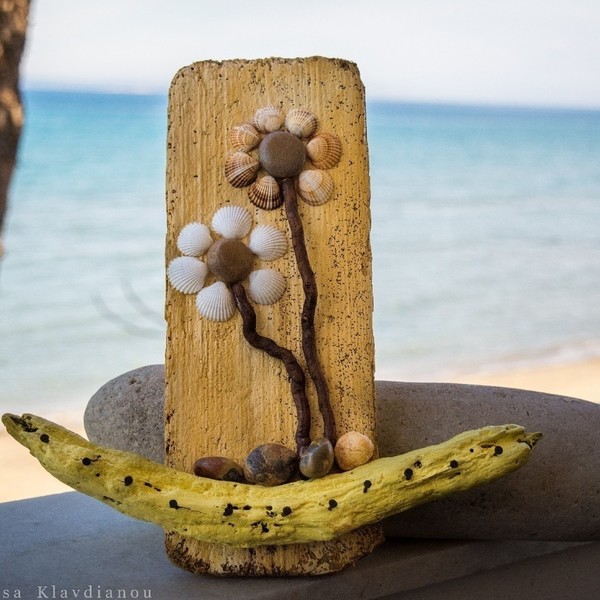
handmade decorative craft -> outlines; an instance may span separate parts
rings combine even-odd
[[[374,402],[369,192],[364,95],[356,67],[344,61],[317,58],[292,60],[205,62],[182,70],[172,84],[169,108],[167,200],[167,323],[165,435],[167,466],[159,465],[135,455],[96,445],[40,417],[4,415],[4,425],[55,477],[125,513],[165,527],[167,552],[174,563],[193,572],[238,575],[323,574],[351,565],[383,541],[379,521],[386,516],[499,477],[523,465],[540,435],[527,433],[517,425],[487,426],[458,435],[447,442],[391,458],[377,459]]]

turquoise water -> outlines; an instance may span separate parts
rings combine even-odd
[[[372,194],[376,349],[378,376],[433,380],[457,372],[561,360],[600,354],[600,113],[370,103],[368,109]],[[90,395],[108,379],[140,365],[163,362],[164,344],[163,304],[164,188],[166,105],[165,97],[30,92],[27,96],[27,120],[5,233],[6,255],[0,267],[0,406],[1,410],[82,409]]]

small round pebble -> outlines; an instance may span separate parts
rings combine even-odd
[[[265,136],[261,142],[258,149],[258,156],[262,167],[272,176],[278,178],[296,177],[302,171],[306,158],[306,149],[304,143],[295,136],[288,132],[282,131],[276,131]]]
[[[350,470],[367,463],[373,455],[374,451],[374,444],[367,435],[354,431],[350,431],[341,436],[338,440],[335,447],[335,458],[338,465],[342,470]]]
[[[245,480],[242,466],[228,458],[215,456],[213,457],[203,457],[197,460],[194,465],[194,474],[200,477],[204,477],[217,480],[239,482],[244,482]]]
[[[211,272],[217,279],[226,283],[236,283],[245,279],[252,270],[254,255],[244,243],[236,239],[223,238],[212,244],[207,255],[207,263]]]
[[[296,453],[283,445],[277,444],[264,444],[254,449],[247,457],[243,469],[246,480],[251,483],[259,484],[265,486],[274,486],[283,484],[290,480],[296,473],[298,466],[298,457]]]
[[[322,437],[311,442],[309,446],[303,449],[300,456],[299,469],[302,474],[308,478],[319,478],[328,474],[333,466],[334,460],[334,452],[333,447],[329,439]]]

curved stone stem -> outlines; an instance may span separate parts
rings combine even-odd
[[[236,305],[242,317],[243,325],[243,335],[250,345],[265,352],[271,356],[281,361],[286,369],[290,382],[292,396],[295,404],[297,415],[297,427],[295,437],[298,455],[302,449],[310,444],[310,411],[305,388],[305,376],[301,366],[291,351],[279,345],[272,339],[259,334],[256,329],[256,314],[254,309],[247,298],[245,290],[241,282],[228,285],[235,299]]]
[[[303,286],[305,297],[301,318],[302,334],[302,346],[309,374],[315,386],[319,407],[324,423],[324,434],[334,446],[337,438],[335,419],[329,397],[329,392],[326,380],[318,357],[315,328],[314,322],[318,296],[317,284],[309,260],[304,235],[304,231],[297,204],[294,178],[286,178],[281,181],[281,187],[284,206],[289,224],[292,240],[292,244]]]

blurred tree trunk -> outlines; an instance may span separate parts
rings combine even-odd
[[[2,229],[7,206],[8,189],[16,160],[19,139],[23,123],[23,111],[19,89],[19,66],[25,43],[30,0],[0,0],[0,234]],[[0,257],[2,253],[1,240],[0,242]]]

